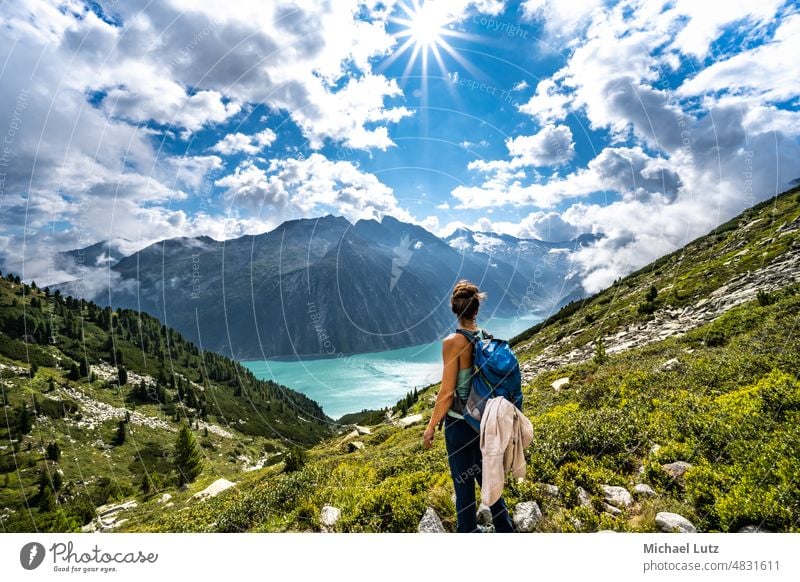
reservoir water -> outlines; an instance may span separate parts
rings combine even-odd
[[[326,414],[335,419],[347,413],[368,409],[377,409],[393,405],[410,390],[438,382],[441,378],[441,342],[432,343],[380,352],[360,354],[337,358],[309,359],[298,361],[241,361],[243,365],[252,371],[257,378],[272,380],[305,394],[321,404]],[[497,338],[508,339],[540,321],[532,318],[496,318],[478,323]]]

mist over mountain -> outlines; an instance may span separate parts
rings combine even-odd
[[[240,359],[259,359],[273,357],[329,356],[397,348],[436,340],[454,326],[448,295],[456,281],[465,278],[475,282],[489,294],[482,316],[545,315],[583,294],[579,279],[571,268],[570,254],[577,248],[594,243],[598,235],[585,235],[561,244],[462,229],[443,239],[418,226],[386,216],[381,220],[358,220],[354,225],[343,217],[331,216],[287,221],[270,232],[218,242],[208,237],[167,239],[116,260],[105,242],[66,255],[93,257],[97,266],[103,258],[112,287],[87,298],[106,305],[136,309],[152,314],[206,349]],[[65,293],[79,294],[81,277],[59,286]]]

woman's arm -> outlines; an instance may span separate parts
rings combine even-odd
[[[444,340],[442,348],[443,370],[441,385],[436,400],[431,418],[423,435],[423,443],[426,448],[431,448],[435,432],[435,428],[444,417],[451,405],[453,396],[455,389],[458,370],[458,362],[459,350],[455,338],[449,338]]]

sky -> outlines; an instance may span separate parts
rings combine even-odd
[[[270,231],[285,220],[334,214],[355,220],[390,215],[444,236],[459,226],[559,242],[589,231],[606,235],[594,246],[580,250],[574,258],[587,294],[602,289],[621,276],[686,243],[747,208],[788,188],[800,175],[800,12],[798,3],[775,0],[714,2],[642,0],[520,1],[235,0],[13,1],[0,2],[0,253],[3,268],[42,285],[69,279],[53,262],[54,253],[112,239],[128,253],[168,237],[205,235],[220,240]]]

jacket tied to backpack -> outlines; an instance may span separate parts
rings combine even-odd
[[[489,507],[501,497],[504,487],[505,475],[510,471],[516,479],[524,478],[526,471],[526,463],[523,450],[531,443],[533,436],[532,424],[518,408],[504,397],[495,397],[488,400],[483,412],[480,429],[480,447],[482,455],[481,501]]]

